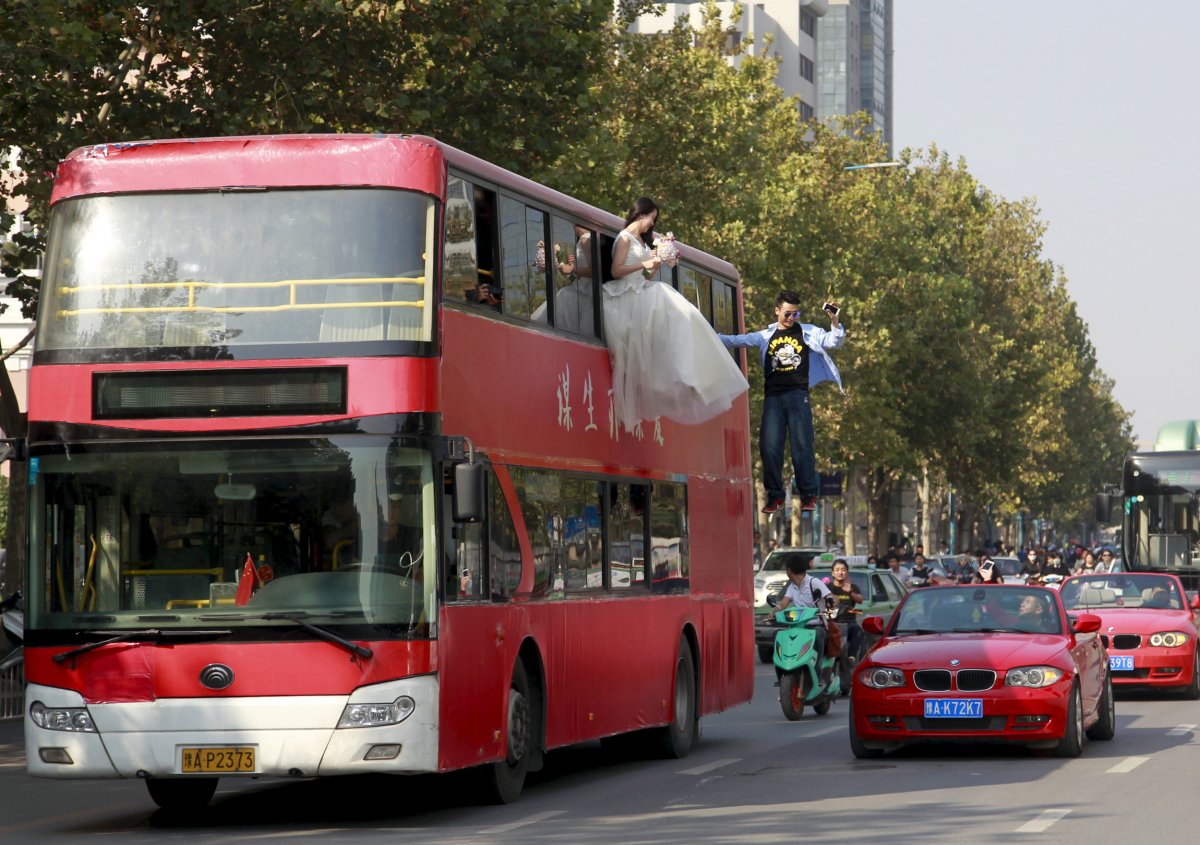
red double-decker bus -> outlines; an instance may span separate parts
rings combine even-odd
[[[748,700],[752,691],[751,505],[747,399],[703,426],[649,420],[631,434],[614,423],[599,297],[621,219],[425,137],[320,135],[137,142],[81,148],[61,163],[55,184],[29,401],[29,572],[25,642],[28,771],[51,778],[144,778],[154,801],[167,808],[208,803],[219,777],[439,772],[479,766],[497,800],[514,800],[549,748],[644,730],[670,755],[684,756],[697,738],[699,717]],[[738,278],[732,265],[683,245],[678,267],[661,271],[725,333],[741,330]]]

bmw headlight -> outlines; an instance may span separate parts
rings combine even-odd
[[[766,584],[765,580],[757,577],[754,581],[754,587],[757,591],[765,588]]]
[[[1150,645],[1154,646],[1169,647],[1178,647],[1187,644],[1190,638],[1188,634],[1181,632],[1168,631],[1155,633],[1150,636]]]
[[[866,686],[877,689],[896,687],[901,687],[905,685],[904,675],[901,670],[889,667],[870,667],[861,672],[858,677]]]
[[[31,719],[37,726],[49,730],[71,732],[81,732],[96,733],[97,730],[86,708],[56,708],[46,707],[41,701],[35,701],[30,706],[29,714]]]
[[[1044,687],[1052,684],[1063,678],[1063,672],[1055,667],[1047,666],[1029,666],[1011,669],[1006,673],[1005,684],[1009,686],[1036,688]]]
[[[402,696],[389,704],[352,704],[346,706],[337,725],[338,729],[345,728],[374,727],[398,724],[408,718],[415,710],[415,702],[410,696]]]

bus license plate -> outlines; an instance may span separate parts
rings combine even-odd
[[[1109,656],[1109,666],[1111,671],[1134,671],[1134,660],[1132,656]]]
[[[924,718],[954,718],[975,719],[982,718],[982,699],[933,698],[924,700]]]
[[[255,747],[194,747],[182,749],[181,768],[182,773],[210,773],[255,772]]]

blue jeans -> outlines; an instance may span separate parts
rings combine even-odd
[[[807,391],[799,388],[784,393],[765,395],[764,400],[759,444],[763,468],[763,479],[768,501],[785,501],[785,494],[782,473],[785,439],[790,447],[796,488],[801,496],[815,496],[820,492],[813,448],[814,436],[811,408]]]

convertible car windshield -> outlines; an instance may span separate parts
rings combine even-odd
[[[1106,575],[1075,577],[1065,582],[1061,592],[1064,605],[1067,609],[1122,608],[1184,609],[1185,603],[1175,580],[1169,576],[1153,574],[1112,574]]]
[[[1062,626],[1053,593],[1041,588],[976,586],[924,588],[909,594],[897,613],[891,636],[950,633],[1062,633]]]

